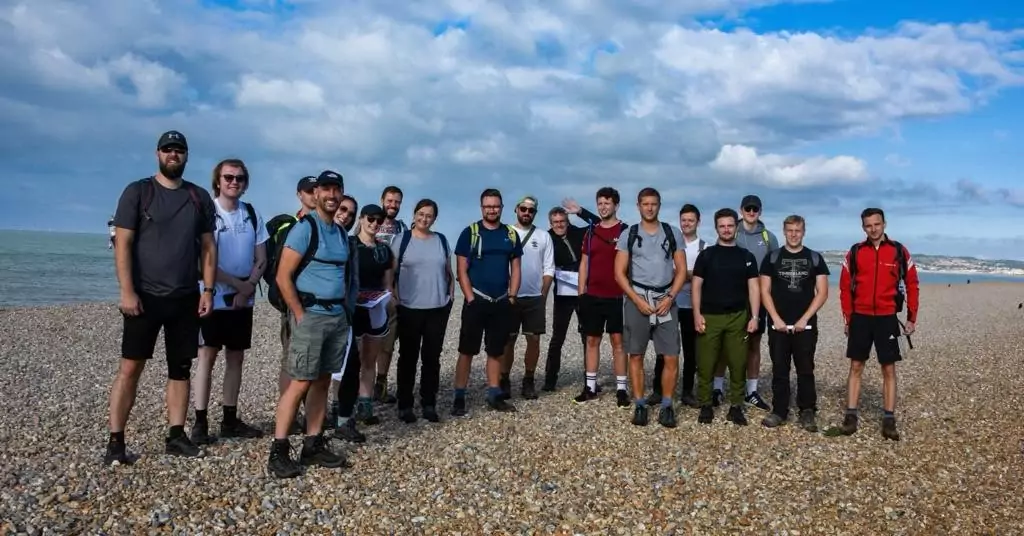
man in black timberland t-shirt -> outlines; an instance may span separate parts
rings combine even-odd
[[[827,299],[829,270],[821,254],[803,246],[802,241],[805,230],[805,221],[801,216],[791,215],[784,220],[785,246],[766,255],[760,267],[762,302],[769,315],[767,327],[770,354],[773,364],[773,410],[761,423],[767,427],[776,427],[785,422],[788,416],[790,401],[789,374],[791,363],[795,364],[797,375],[797,401],[800,425],[808,431],[816,432],[816,394],[813,363],[818,333],[817,313]]]

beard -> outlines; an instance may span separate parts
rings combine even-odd
[[[398,211],[399,213],[398,209],[391,208],[387,208],[386,210],[385,208],[385,214],[387,219],[392,220],[396,218]]]
[[[178,179],[182,177],[185,169],[185,165],[183,162],[173,163],[168,163],[160,162],[159,166],[159,170],[161,174],[170,179]]]

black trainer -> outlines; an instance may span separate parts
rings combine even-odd
[[[456,417],[463,416],[467,415],[466,405],[466,401],[464,397],[456,397],[454,400],[451,415]]]
[[[267,466],[269,472],[278,478],[293,478],[299,476],[302,471],[301,466],[295,460],[291,458],[291,447],[288,439],[280,440],[275,439],[272,443]]]
[[[134,461],[127,455],[126,446],[123,442],[116,442],[108,441],[105,454],[103,458],[103,463],[109,466],[116,462],[121,465],[130,465]]]
[[[208,445],[216,442],[216,437],[209,435],[208,425],[208,421],[196,421],[193,425],[190,432],[190,439],[193,444],[198,445]]]
[[[262,431],[249,425],[240,419],[236,418],[233,422],[222,421],[220,427],[220,437],[227,438],[241,438],[248,439],[261,438],[265,435]]]
[[[165,453],[169,455],[188,457],[200,457],[202,453],[200,448],[191,442],[185,434],[175,437],[169,437],[165,438]]]
[[[375,382],[373,399],[377,401],[386,404],[393,404],[397,402],[397,398],[393,395],[389,394],[387,390],[387,381],[385,380],[381,381],[379,380]]]
[[[507,400],[511,399],[511,386],[510,377],[506,375],[502,375],[500,379],[499,386],[501,392],[500,396],[502,400]]]
[[[812,409],[804,409],[800,410],[798,422],[801,427],[805,430],[813,433],[818,431],[818,424],[817,426],[815,411]]]
[[[882,436],[886,439],[896,441],[900,441],[900,436],[896,427],[896,421],[894,417],[883,417],[881,430]]]
[[[336,453],[330,450],[327,439],[322,433],[314,436],[306,436],[304,440],[302,450],[300,456],[300,463],[303,465],[317,465],[327,468],[347,468],[351,466],[344,454]]]
[[[744,413],[742,405],[735,405],[730,407],[726,418],[730,421],[737,425],[742,426],[748,425],[748,422]]]
[[[841,434],[849,436],[853,434],[857,431],[858,427],[858,416],[854,414],[847,413],[842,424],[838,429]]]
[[[620,390],[622,389],[616,391],[616,403],[617,407],[622,408],[626,408],[630,407],[632,403],[628,394],[626,390]],[[659,401],[660,404],[660,398]]]
[[[370,404],[357,404],[355,419],[358,421],[370,426],[379,424],[381,422],[379,417],[373,413],[372,401]]]
[[[532,400],[539,398],[535,388],[535,381],[533,377],[524,377],[522,381],[521,394],[524,399]]]
[[[676,428],[677,423],[673,406],[669,405],[670,406],[662,406],[659,413],[659,423],[663,426],[669,428]]]
[[[489,398],[487,402],[488,406],[493,410],[501,412],[515,412],[517,411],[515,406],[507,402],[500,396],[496,398]]]
[[[750,405],[764,411],[770,411],[771,409],[770,405],[765,401],[763,399],[757,391],[754,391],[746,396],[744,400],[746,404]]]
[[[646,405],[636,405],[634,411],[634,415],[632,420],[632,424],[638,426],[647,426],[649,419],[648,409]]]
[[[700,412],[698,418],[698,423],[705,424],[711,424],[714,419],[714,411],[712,406],[705,405],[701,407]]]
[[[364,443],[366,440],[366,436],[357,430],[355,419],[349,418],[345,423],[340,426],[336,426],[333,433],[333,438],[355,443]]]
[[[435,407],[431,405],[432,406],[422,406],[422,417],[426,420],[430,422],[436,423],[440,422],[440,417],[437,412]]]
[[[596,393],[588,387],[585,386],[581,394],[573,398],[574,403],[583,403],[597,398]]]
[[[717,407],[723,404],[725,400],[724,392],[719,389],[715,389],[712,394],[713,406]]]
[[[398,416],[400,420],[406,423],[411,424],[417,422],[418,418],[412,408],[403,408],[398,411]]]

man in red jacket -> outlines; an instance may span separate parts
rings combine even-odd
[[[899,440],[894,413],[896,398],[896,380],[895,363],[901,360],[899,341],[901,332],[909,337],[915,330],[919,301],[918,273],[908,250],[898,242],[890,240],[885,232],[886,226],[884,212],[877,208],[867,208],[861,214],[862,226],[867,236],[866,240],[853,245],[843,262],[840,281],[841,305],[848,339],[847,356],[851,361],[848,379],[848,403],[843,425],[838,429],[845,435],[852,435],[858,428],[858,410],[862,373],[873,344],[882,370],[883,382],[883,406],[882,434],[886,439]],[[903,310],[905,300],[908,320],[902,326],[896,314]]]

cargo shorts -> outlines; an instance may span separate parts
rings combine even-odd
[[[350,327],[346,314],[330,315],[306,312],[301,323],[296,324],[294,316],[289,313],[289,325],[291,333],[285,369],[288,374],[293,380],[310,381],[329,375],[341,369],[349,340]]]

